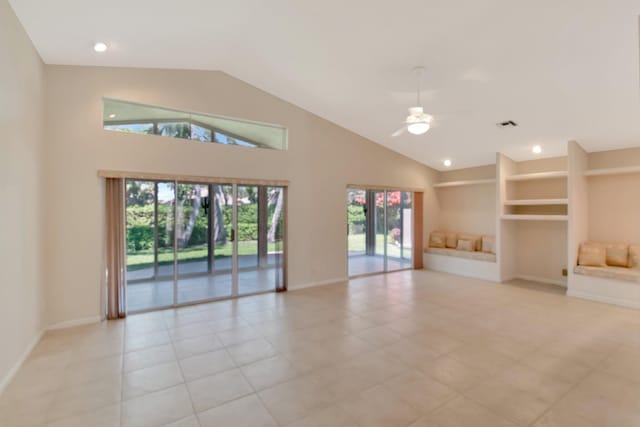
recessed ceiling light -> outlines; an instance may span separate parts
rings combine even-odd
[[[113,113],[108,116],[108,117],[112,119],[116,117],[116,114]]]
[[[532,147],[532,152],[535,154],[540,154],[542,151],[542,149],[540,145],[536,145]]]
[[[452,161],[449,159],[445,159],[443,163],[445,167],[451,167],[452,165]]]
[[[101,42],[97,42],[94,46],[94,51],[100,53],[105,52],[108,48],[108,47],[105,43]]]

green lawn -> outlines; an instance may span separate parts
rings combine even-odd
[[[153,250],[140,251],[127,253],[127,264],[128,270],[133,270],[140,269],[152,266],[154,261],[154,255]],[[202,245],[178,250],[177,258],[179,262],[183,262],[202,261],[207,259],[208,255],[207,245]],[[238,241],[238,255],[253,255],[257,254],[257,241]],[[215,248],[215,258],[220,258],[231,257],[232,253],[232,243],[228,242],[224,245],[217,245]],[[159,265],[169,264],[173,263],[173,249],[159,251],[158,256]],[[267,251],[272,252],[282,251],[282,243],[270,243]]]
[[[358,251],[365,252],[365,233],[361,234],[350,234],[348,237],[348,251]],[[400,248],[393,243],[391,239],[388,239],[387,250],[387,255],[391,257],[401,257]],[[384,249],[384,234],[380,233],[376,235],[376,245],[377,251],[380,255],[384,255],[383,247]],[[404,247],[404,257],[407,258],[411,257],[410,250],[412,249]]]

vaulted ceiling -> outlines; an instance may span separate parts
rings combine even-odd
[[[493,163],[498,150],[519,161],[534,158],[530,147],[541,144],[544,156],[565,155],[566,140],[577,139],[589,152],[640,145],[640,72],[639,25],[640,3],[636,0],[543,0],[528,2],[509,0],[347,0],[300,1],[293,0],[106,0],[9,0],[46,63],[221,70],[392,149],[440,170],[444,158],[452,159],[454,168]],[[415,102],[416,79],[410,70],[417,65],[426,66],[422,95],[425,111],[435,116],[434,127],[424,135],[391,137]],[[91,48],[96,41],[105,41],[111,49],[98,55]],[[507,120],[518,122],[517,128],[499,129],[495,123]]]

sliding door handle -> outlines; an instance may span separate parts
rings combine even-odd
[[[235,229],[232,228],[231,231],[230,242],[234,242],[235,240]]]

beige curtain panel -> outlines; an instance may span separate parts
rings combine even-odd
[[[126,282],[125,271],[126,267],[125,254],[126,246],[125,213],[125,184],[123,178],[106,178],[106,246],[105,250],[106,258],[106,279],[107,301],[106,313],[109,320],[126,317]]]

